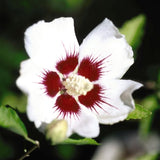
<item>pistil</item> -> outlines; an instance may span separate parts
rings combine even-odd
[[[75,74],[71,74],[61,83],[63,84],[65,88],[67,93],[70,95],[75,96],[86,95],[88,91],[91,91],[89,90],[93,89],[93,83],[89,81],[90,80],[82,76]]]

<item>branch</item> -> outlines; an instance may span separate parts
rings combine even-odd
[[[23,156],[18,159],[18,160],[22,160],[27,157],[30,156],[30,152],[31,153],[38,148],[40,148],[40,146],[39,141],[35,141],[35,145],[29,150],[28,149],[28,153],[27,151]]]

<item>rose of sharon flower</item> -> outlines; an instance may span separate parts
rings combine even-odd
[[[132,49],[126,42],[124,35],[120,34],[118,30],[110,20],[106,19],[94,29],[89,34],[83,41],[80,47],[75,35],[73,20],[72,18],[59,18],[49,22],[40,21],[27,29],[25,33],[25,46],[29,59],[24,61],[21,63],[20,76],[17,81],[17,84],[20,89],[28,95],[27,114],[30,120],[34,122],[37,128],[41,127],[43,123],[48,124],[55,120],[59,120],[63,119],[67,121],[68,126],[67,133],[68,138],[73,132],[85,137],[96,137],[99,133],[99,124],[112,124],[124,120],[134,108],[134,102],[131,94],[135,90],[142,86],[141,84],[130,80],[119,80],[133,63],[133,53]]]

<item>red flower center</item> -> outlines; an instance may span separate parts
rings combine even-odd
[[[67,116],[72,116],[70,115],[78,116],[78,114],[80,110],[80,108],[78,104],[75,99],[71,96],[67,94],[63,94],[59,96],[56,101],[55,107],[57,107],[58,112],[59,110],[60,116],[62,113],[63,117],[63,118]]]
[[[48,96],[53,97],[57,94],[62,87],[62,85],[59,77],[57,73],[52,71],[45,71],[42,83],[45,87],[45,91]]]
[[[87,78],[91,81],[95,81],[99,79],[102,74],[102,68],[103,68],[102,66],[104,59],[103,59],[99,61],[97,61],[97,60],[90,57],[87,57],[83,59],[80,64],[78,70],[78,74],[83,76]]]
[[[57,99],[55,104],[54,107],[56,107],[59,112],[59,115],[63,115],[63,118],[69,115],[69,116],[74,115],[78,116],[78,115],[80,111],[80,107],[75,98],[79,100],[79,102],[85,106],[90,109],[95,109],[95,105],[100,106],[101,103],[105,103],[102,99],[102,88],[98,85],[93,85],[91,81],[94,81],[99,79],[102,74],[102,64],[104,59],[99,61],[95,59],[87,57],[82,60],[79,66],[77,74],[68,74],[74,71],[78,63],[78,54],[71,54],[69,55],[67,54],[65,59],[62,60],[57,63],[56,67],[58,71],[64,75],[64,78],[60,79],[59,75],[55,72],[51,71],[45,71],[42,83],[45,87],[45,92],[46,92],[48,96],[53,97],[60,91],[60,95]]]
[[[67,54],[65,59],[61,60],[56,64],[56,68],[59,72],[63,74],[67,74],[73,71],[74,71],[74,70],[78,64],[78,54],[74,54],[76,53],[72,54],[69,54],[71,55]]]

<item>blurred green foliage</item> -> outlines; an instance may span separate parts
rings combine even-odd
[[[140,127],[139,125],[140,129],[139,127],[140,134],[142,137],[147,138],[147,136],[149,133],[151,129],[152,122],[154,117],[154,115],[156,111],[156,110],[160,108],[160,106],[158,102],[158,100],[155,95],[151,95],[147,97],[141,101],[141,104],[147,109],[151,112],[152,112],[152,116],[150,116],[146,118],[141,120],[140,123]]]
[[[27,56],[24,51],[20,51],[22,50],[16,48],[13,43],[4,38],[0,38],[0,45],[1,43],[0,52],[0,76],[1,74],[0,83],[1,87],[0,92],[0,103],[1,105],[2,97],[7,93],[13,91],[13,89],[15,88],[15,84],[16,76],[14,75],[18,75],[18,74],[17,70],[19,69],[19,65],[21,61],[25,59]]]
[[[81,9],[84,4],[84,3],[88,3],[91,1],[89,0],[48,0],[48,2],[51,8],[54,10],[60,12],[58,11],[67,12],[73,12]]]
[[[24,95],[17,95],[13,93],[8,93],[10,92],[6,93],[4,97],[3,97],[1,102],[3,106],[4,105],[8,105],[15,109],[21,113],[25,113],[26,111],[27,97]]]
[[[72,145],[58,145],[56,149],[58,155],[60,159],[65,160],[70,160],[74,158],[75,158],[76,151],[74,146]]]
[[[135,17],[130,20],[126,21],[120,29],[120,32],[125,35],[127,41],[132,47],[134,51],[135,52],[136,52],[142,41],[142,40],[144,33],[145,30],[144,30],[146,22],[146,18],[145,15],[141,15],[143,14],[139,15]]]
[[[2,139],[1,135],[0,138],[0,160],[8,159],[12,158],[14,154],[14,150],[12,146]]]
[[[151,154],[144,155],[138,158],[137,160],[159,160],[159,153],[149,153]]]

